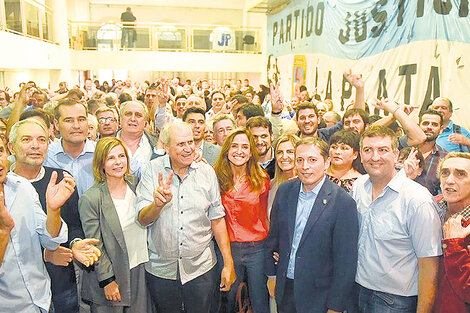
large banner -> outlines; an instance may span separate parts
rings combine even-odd
[[[456,109],[453,120],[470,128],[470,63],[466,61],[470,56],[470,29],[469,0],[293,0],[280,13],[268,16],[267,49],[272,63],[276,60],[283,93],[288,99],[292,94],[293,86],[298,78],[293,76],[298,72],[298,65],[294,64],[294,60],[306,59],[305,84],[311,92],[316,87],[321,96],[332,98],[335,103],[336,110],[341,111],[354,97],[350,86],[342,77],[342,72],[352,67],[353,72],[362,74],[366,82],[366,98],[386,96],[399,102],[424,106],[437,96],[447,96],[452,100]]]

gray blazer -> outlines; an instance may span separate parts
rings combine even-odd
[[[204,140],[203,143],[203,153],[202,151],[203,158],[205,158],[210,165],[213,166],[219,156],[221,149],[221,147],[210,143]]]
[[[121,306],[130,306],[131,293],[130,288],[130,271],[127,250],[124,237],[118,216],[107,186],[106,182],[96,183],[79,198],[79,212],[84,232],[87,238],[98,238],[100,242],[97,246],[102,252],[101,256],[94,266],[89,268],[84,271],[82,288],[82,298],[91,302],[102,305]],[[103,287],[113,280],[119,285],[122,301],[118,302],[108,301],[105,297]],[[135,192],[138,180],[135,176],[130,176],[125,179],[130,188]]]

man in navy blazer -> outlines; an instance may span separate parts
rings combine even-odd
[[[266,262],[265,267],[271,294],[274,284],[277,305],[280,313],[310,312],[314,313],[327,312],[343,312],[346,308],[353,287],[357,264],[358,219],[355,201],[344,191],[325,177],[325,170],[329,167],[328,145],[317,137],[308,137],[301,140],[296,146],[296,155],[295,164],[299,179],[282,184],[278,189],[271,214],[271,224],[269,236],[266,240]],[[277,266],[273,257],[274,252],[279,252],[279,260]]]

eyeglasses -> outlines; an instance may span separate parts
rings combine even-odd
[[[112,117],[106,117],[108,118],[101,117],[103,118],[99,118],[98,121],[101,124],[103,124],[107,122],[112,123],[110,122],[115,122],[117,121],[116,118]]]

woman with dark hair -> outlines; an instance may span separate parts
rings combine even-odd
[[[355,180],[363,174],[360,173],[359,146],[360,135],[356,131],[352,130],[341,130],[332,135],[329,142],[330,146],[329,153],[330,161],[330,165],[326,173],[327,177],[339,186],[349,192]]]
[[[234,131],[227,138],[222,148],[218,159],[214,167],[218,178],[222,199],[222,203],[226,211],[226,220],[235,270],[237,278],[228,295],[228,312],[235,312],[235,299],[240,282],[247,278],[249,294],[254,313],[269,312],[267,282],[267,278],[264,273],[264,240],[267,236],[269,226],[267,211],[267,204],[269,188],[269,177],[258,163],[258,155],[254,138],[248,130],[242,128]]]
[[[112,313],[123,312],[130,313],[149,312],[147,305],[147,289],[145,283],[145,276],[144,263],[148,261],[147,238],[146,229],[137,224],[136,214],[134,205],[137,180],[129,171],[129,156],[123,143],[120,139],[113,137],[107,137],[100,140],[96,146],[93,162],[93,170],[95,178],[95,184],[79,198],[79,212],[84,231],[87,237],[97,238],[101,241],[96,245],[102,252],[101,257],[92,270],[84,271],[82,289],[82,298],[91,303],[91,313]]]

